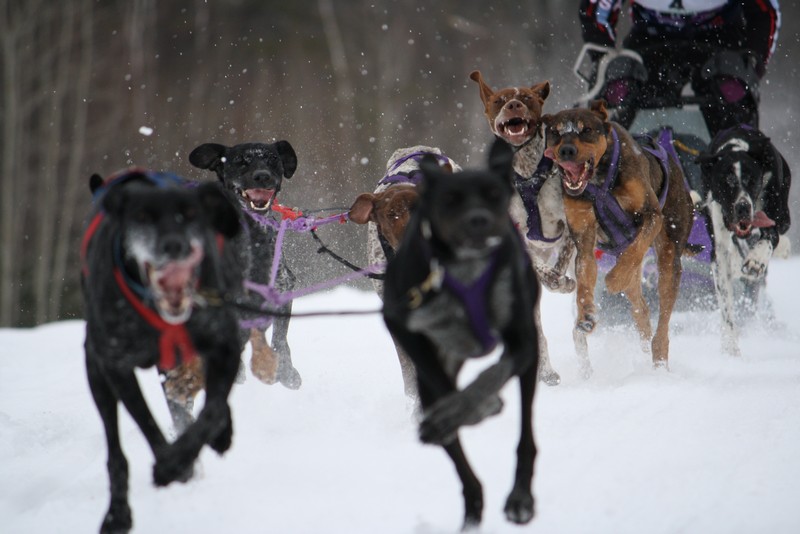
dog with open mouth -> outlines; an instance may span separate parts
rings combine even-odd
[[[791,173],[787,162],[767,136],[749,125],[739,125],[719,133],[705,151],[698,156],[705,195],[703,202],[714,245],[712,263],[718,304],[722,315],[721,333],[723,351],[734,356],[740,355],[736,314],[752,315],[755,311],[760,291],[764,284],[770,259],[779,247],[788,253],[788,240],[784,236],[790,226],[789,194],[791,182]]]
[[[388,264],[384,284],[383,318],[394,339],[403,347],[415,366],[420,400],[423,412],[418,433],[422,442],[441,445],[453,462],[461,482],[464,505],[464,529],[476,527],[482,520],[483,491],[463,452],[458,434],[462,426],[474,425],[498,413],[504,406],[499,391],[512,379],[519,380],[521,424],[514,483],[505,503],[506,519],[518,524],[527,524],[534,516],[534,500],[531,489],[535,454],[532,407],[537,378],[539,351],[534,309],[538,306],[541,288],[508,211],[512,193],[512,151],[505,143],[496,139],[490,151],[488,168],[450,173],[441,168],[433,154],[420,160],[423,177],[417,203],[395,256]],[[487,357],[494,361],[461,390],[457,377],[466,360]]]
[[[529,86],[507,87],[495,90],[490,87],[479,71],[473,71],[469,77],[479,85],[479,94],[491,132],[510,146],[514,152],[513,162],[515,191],[511,201],[510,214],[522,236],[539,281],[552,292],[569,293],[575,289],[575,281],[568,273],[574,262],[575,247],[569,235],[564,212],[560,182],[549,161],[543,157],[545,138],[541,120],[543,105],[550,92],[550,82],[543,82]],[[560,384],[560,377],[550,364],[549,351],[539,316],[534,319],[539,335],[541,352],[539,378],[548,385]]]
[[[155,457],[153,476],[156,486],[191,479],[194,461],[205,444],[221,454],[231,446],[232,420],[227,400],[237,375],[244,338],[239,335],[236,312],[227,306],[210,304],[209,300],[221,301],[223,296],[235,298],[242,293],[241,267],[231,241],[240,231],[237,210],[217,184],[187,187],[184,181],[172,175],[131,168],[104,181],[96,174],[89,183],[95,195],[95,208],[81,245],[82,277],[86,323],[85,353],[88,383],[106,432],[111,500],[100,530],[104,533],[128,532],[133,524],[128,498],[128,464],[120,444],[117,407],[121,401],[142,431]],[[146,403],[134,370],[156,366],[161,374],[189,364],[199,369],[195,377],[206,393],[204,405],[196,420],[187,423],[174,443],[168,443]]]
[[[205,143],[195,148],[189,155],[189,162],[196,167],[215,172],[221,183],[241,208],[241,223],[244,229],[243,245],[247,250],[242,252],[251,255],[250,265],[244,279],[263,285],[269,284],[277,237],[277,219],[273,209],[284,180],[292,177],[297,167],[297,155],[289,141],[281,140],[273,143],[246,143],[230,146],[214,143]],[[249,337],[252,347],[251,370],[258,379],[268,384],[279,382],[287,388],[296,389],[302,384],[301,376],[292,363],[287,337],[292,303],[290,302],[274,310],[277,314],[276,318],[264,317],[260,325],[250,328]],[[278,291],[290,291],[295,285],[295,276],[281,257],[275,286]],[[272,345],[267,343],[265,334],[272,324]]]
[[[570,233],[576,244],[577,302],[578,314],[575,330],[576,341],[593,332],[598,320],[594,299],[598,268],[595,256],[596,247],[616,257],[616,263],[604,279],[609,293],[624,293],[630,303],[635,325],[645,351],[651,352],[654,367],[668,367],[669,343],[669,322],[678,293],[682,271],[681,258],[692,226],[693,206],[679,162],[656,143],[651,146],[641,145],[622,126],[609,120],[604,100],[592,101],[590,108],[575,108],[544,116],[547,147],[544,154],[553,160],[559,170],[564,191],[563,202]],[[643,295],[642,280],[642,265],[645,253],[653,246],[657,257],[659,307],[656,333],[652,334],[649,309]],[[580,362],[585,377],[592,373],[584,343],[578,343]]]

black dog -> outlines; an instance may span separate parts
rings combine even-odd
[[[128,532],[133,523],[128,498],[128,465],[120,443],[116,405],[121,401],[142,431],[155,456],[154,482],[161,487],[176,480],[187,481],[193,474],[193,463],[205,443],[221,454],[231,446],[232,422],[227,399],[237,374],[241,351],[236,314],[226,307],[197,305],[205,295],[235,294],[242,286],[237,260],[227,241],[240,231],[236,210],[216,183],[187,189],[175,176],[130,169],[102,183],[97,175],[89,182],[97,197],[96,207],[82,244],[83,269],[82,280],[87,324],[85,346],[87,372],[90,388],[104,425],[107,440],[111,501],[100,532]],[[195,423],[191,424],[173,444],[168,443],[147,406],[133,370],[156,366],[162,371],[199,359],[202,363],[207,400]]]
[[[789,195],[791,175],[787,162],[764,133],[745,125],[722,131],[715,137],[708,149],[696,159],[701,168],[705,193],[706,210],[714,245],[712,268],[714,274],[718,303],[722,313],[722,335],[723,351],[739,356],[738,335],[734,312],[736,307],[748,313],[754,310],[759,290],[763,286],[769,261],[782,236],[790,228]],[[740,299],[736,297],[736,285],[741,285]]]
[[[251,143],[228,147],[220,144],[208,143],[196,147],[189,156],[190,163],[199,168],[214,171],[225,188],[242,208],[242,224],[245,228],[245,246],[251,255],[251,267],[244,277],[256,283],[266,286],[269,282],[277,238],[276,222],[271,209],[279,192],[284,178],[291,178],[297,167],[296,153],[288,141],[279,141],[271,144]],[[266,342],[265,333],[271,322],[268,317],[250,331],[252,350],[251,369],[254,375],[265,383],[272,384],[277,381],[292,390],[301,386],[301,378],[297,370],[293,367],[287,337],[292,303],[277,307],[272,336],[272,347]],[[295,277],[281,257],[275,287],[280,291],[288,291],[294,287]]]
[[[442,445],[453,461],[463,485],[466,528],[480,524],[483,505],[482,488],[465,457],[457,433],[460,426],[476,424],[501,410],[500,389],[515,375],[520,378],[522,424],[514,486],[504,507],[508,520],[521,524],[529,522],[535,513],[531,488],[535,450],[532,426],[532,406],[538,367],[539,342],[533,320],[540,287],[508,212],[513,189],[511,180],[513,151],[505,142],[496,140],[491,149],[488,171],[466,171],[448,175],[431,156],[420,163],[424,178],[420,186],[420,199],[395,257],[386,268],[383,317],[391,333],[409,355],[417,371],[419,394],[424,413],[419,429],[422,442]],[[503,347],[501,358],[462,390],[457,390],[456,377],[465,360],[486,355],[500,342]]]

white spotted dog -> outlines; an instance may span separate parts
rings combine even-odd
[[[789,196],[791,176],[788,164],[768,138],[761,132],[747,125],[741,125],[718,133],[707,150],[696,159],[701,167],[705,197],[705,211],[710,224],[714,247],[712,264],[718,301],[722,316],[722,350],[735,357],[741,354],[738,341],[737,311],[740,319],[749,319],[756,311],[760,289],[764,287],[769,261],[773,255],[788,254],[788,240],[784,235],[790,227]]]
[[[462,171],[461,167],[436,147],[418,145],[395,150],[387,162],[385,175],[381,178],[373,193],[360,193],[349,210],[349,220],[358,224],[368,224],[367,249],[369,264],[384,264],[393,257],[402,238],[411,213],[411,209],[418,197],[416,186],[422,176],[419,166],[420,160],[427,154],[433,155],[445,171],[450,173]],[[401,368],[406,396],[413,398],[417,398],[416,374],[412,363],[400,346],[395,343]],[[383,299],[383,280],[373,277],[372,282],[377,294]]]
[[[568,231],[564,212],[560,180],[552,170],[551,160],[543,157],[545,141],[541,122],[542,106],[550,91],[549,82],[544,82],[528,87],[509,87],[495,91],[487,85],[479,71],[473,71],[469,77],[480,85],[480,96],[485,108],[485,113],[492,133],[510,144],[515,151],[513,163],[515,174],[515,185],[518,193],[512,200],[511,217],[525,238],[526,247],[543,285],[553,292],[569,293],[575,290],[575,279],[567,274],[569,268],[574,266],[575,248]]]
[[[569,234],[564,211],[560,179],[552,169],[552,161],[543,157],[545,145],[544,131],[541,121],[543,103],[550,91],[550,82],[544,82],[528,87],[509,87],[495,91],[487,85],[479,71],[473,71],[469,77],[478,84],[486,118],[493,134],[510,145],[515,151],[513,162],[516,194],[512,197],[510,214],[517,228],[523,236],[526,249],[541,283],[552,292],[569,293],[576,289],[575,278],[567,273],[574,268],[575,246]],[[535,322],[539,331],[540,347],[540,379],[550,386],[560,384],[560,376],[551,367],[548,348],[540,317],[536,317]]]

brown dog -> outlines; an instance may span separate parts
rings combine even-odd
[[[597,266],[594,254],[596,245],[618,257],[616,263],[604,279],[610,293],[623,292],[630,302],[634,321],[645,349],[652,348],[653,365],[667,367],[669,348],[668,325],[678,291],[682,271],[680,260],[691,228],[693,207],[679,164],[672,157],[656,157],[642,146],[620,125],[609,121],[604,101],[592,101],[590,109],[569,109],[544,118],[547,146],[545,154],[556,162],[561,172],[566,218],[577,249],[576,265],[578,318],[575,330],[578,337],[592,332],[597,322],[594,300]],[[652,245],[657,254],[659,310],[656,334],[652,335],[649,311],[642,292],[641,274],[644,255]],[[587,353],[580,354],[585,375],[591,372]]]
[[[419,162],[425,154],[433,154],[445,170],[450,173],[461,171],[461,167],[454,161],[443,154],[439,148],[420,145],[397,149],[387,161],[386,174],[379,182],[373,193],[363,193],[358,196],[349,210],[349,220],[358,224],[368,224],[368,259],[371,264],[383,264],[393,257],[403,235],[410,216],[411,209],[418,196],[416,184],[421,177]],[[399,345],[395,343],[404,383],[404,389],[407,396],[416,400],[417,395],[416,376],[413,364]],[[383,284],[382,280],[372,279],[373,285],[378,295],[383,298]]]

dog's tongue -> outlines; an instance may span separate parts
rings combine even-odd
[[[265,208],[274,195],[274,190],[270,189],[249,189],[245,191],[248,198],[254,207],[261,208]]]
[[[770,218],[762,211],[757,211],[754,215],[754,217],[751,223],[753,227],[760,228],[771,227],[776,225],[775,221]]]
[[[582,163],[570,162],[560,162],[559,160],[558,164],[565,172],[570,182],[579,182],[586,166]]]
[[[506,130],[509,134],[514,135],[521,135],[527,132],[528,127],[526,122],[520,121],[521,122],[510,123],[506,125]]]
[[[555,156],[554,151],[552,147],[547,147],[544,152],[544,156],[552,160],[555,160]]]
[[[176,307],[180,306],[186,290],[194,276],[194,270],[203,258],[203,252],[201,247],[193,247],[190,255],[183,259],[168,263],[158,270],[156,282],[171,306]]]

